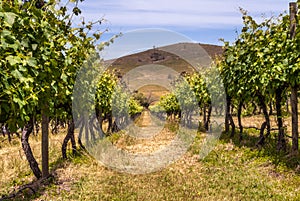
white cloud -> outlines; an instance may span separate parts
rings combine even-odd
[[[271,11],[279,12],[284,10],[284,8],[287,9],[289,0],[250,0],[191,0],[184,0],[186,1],[178,0],[128,0],[124,1],[120,0],[104,0],[98,1],[86,0],[84,4],[86,8],[90,8],[91,9],[96,8],[108,11],[111,10],[116,10],[139,11],[137,10],[146,11],[151,11],[174,12],[196,12],[207,13],[232,12],[237,11],[238,7],[243,7],[252,11],[263,13]]]
[[[241,24],[241,18],[238,16],[222,15],[218,14],[214,15],[202,14],[203,13],[196,14],[190,13],[192,14],[173,13],[167,12],[168,13],[154,12],[148,12],[144,13],[139,11],[135,12],[121,11],[123,12],[112,12],[105,15],[105,19],[107,19],[110,25],[115,26],[121,27],[128,26],[132,27],[135,26],[139,27],[144,26],[144,27],[149,26],[170,26],[187,27],[212,28],[217,25],[221,27]],[[95,12],[95,14],[90,14],[84,16],[88,19],[93,19],[97,16]]]
[[[90,20],[104,16],[109,21],[111,26],[115,27],[138,26],[167,26],[188,27],[211,28],[218,26],[236,26],[241,25],[241,15],[239,12],[239,6],[249,11],[251,15],[259,16],[263,13],[267,15],[276,14],[288,9],[288,1],[260,0],[262,1],[248,0],[210,0],[205,1],[201,0],[173,0],[129,0],[125,1],[117,0],[104,0],[98,1],[86,0],[82,5],[85,17]]]
[[[201,0],[125,0],[86,0],[78,5],[79,6],[86,21],[94,21],[104,17],[107,21],[106,23],[95,27],[95,29],[105,30],[107,27],[110,34],[114,34],[140,28],[164,28],[186,34],[190,33],[194,40],[201,41],[205,41],[209,40],[213,43],[218,43],[218,38],[224,38],[232,41],[236,36],[235,30],[237,31],[241,28],[242,24],[241,14],[239,8],[241,7],[250,12],[248,13],[260,22],[262,14],[267,17],[277,15],[287,10],[290,0]]]

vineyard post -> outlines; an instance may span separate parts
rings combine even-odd
[[[292,111],[292,152],[296,154],[298,153],[298,139],[299,135],[298,130],[298,99],[297,95],[298,89],[297,83],[294,83],[294,86],[291,87],[291,99],[290,99]],[[290,21],[290,35],[291,39],[295,37],[296,31],[296,23],[297,7],[297,3],[295,2],[291,2],[289,3]]]
[[[49,141],[48,136],[49,138],[49,125],[48,106],[45,104],[41,111],[42,119],[42,141],[41,146],[42,154],[42,176],[43,178],[47,178],[49,175]]]

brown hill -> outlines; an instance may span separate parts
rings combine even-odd
[[[222,56],[223,50],[221,46],[207,44],[193,43],[179,43],[175,44],[156,48],[133,54],[121,57],[113,61],[109,61],[111,64],[108,69],[117,69],[123,75],[129,71],[137,67],[145,65],[152,64],[161,65],[169,67],[180,73],[183,72],[190,72],[194,71],[195,67],[199,66],[204,67],[210,65],[212,60],[219,56]]]

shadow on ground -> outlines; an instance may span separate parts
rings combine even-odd
[[[278,151],[276,147],[277,143],[277,132],[272,132],[270,136],[266,140],[263,146],[257,146],[257,142],[259,141],[259,137],[257,131],[251,129],[247,129],[243,134],[243,138],[240,142],[239,138],[239,134],[237,129],[233,138],[230,137],[231,130],[228,134],[223,132],[220,138],[221,142],[226,143],[232,143],[236,146],[241,148],[242,147],[246,147],[250,148],[253,152],[251,152],[252,157],[265,157],[269,158],[272,163],[276,166],[283,165],[290,170],[294,170],[296,174],[300,174],[300,154],[297,156],[290,154],[289,150],[291,150],[291,144],[289,141],[287,144],[287,151]]]

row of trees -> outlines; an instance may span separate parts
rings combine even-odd
[[[272,129],[270,123],[270,116],[273,112],[273,104],[275,106],[278,130],[277,141],[277,149],[286,151],[287,147],[287,134],[283,122],[284,113],[283,108],[290,97],[292,112],[292,152],[297,154],[299,147],[297,96],[299,87],[300,65],[300,29],[296,29],[300,22],[296,3],[291,3],[290,15],[281,15],[277,18],[273,17],[260,23],[256,22],[245,10],[241,9],[243,16],[244,27],[236,40],[233,44],[224,41],[224,55],[216,61],[217,71],[215,68],[207,69],[207,72],[201,74],[197,73],[183,76],[188,86],[184,85],[179,78],[173,83],[174,89],[170,94],[163,96],[158,104],[150,107],[150,110],[161,117],[163,110],[170,119],[176,116],[189,123],[190,113],[185,116],[181,113],[184,106],[188,106],[192,111],[200,109],[200,112],[203,116],[204,127],[208,130],[212,108],[218,114],[218,109],[221,111],[223,102],[222,90],[216,82],[222,80],[226,97],[226,104],[225,131],[229,133],[231,125],[231,136],[234,136],[236,126],[233,119],[233,110],[237,116],[240,141],[242,138],[243,131],[242,118],[243,110],[254,107],[254,112],[258,107],[262,110],[265,120],[261,125],[260,132],[259,145],[263,145],[270,134]],[[194,108],[191,104],[192,102],[191,95],[186,93],[190,90],[194,93],[198,107]],[[203,79],[206,77],[214,77],[214,79]]]
[[[130,92],[122,81],[121,77],[118,78],[115,74],[108,71],[105,71],[101,76],[97,84],[96,99],[96,104],[95,108],[98,121],[101,127],[100,132],[104,133],[103,128],[104,121],[108,122],[107,128],[105,132],[107,135],[120,129],[127,126],[132,118],[133,119],[143,111],[142,100],[138,98],[136,92]]]
[[[1,41],[0,52],[0,78],[0,109],[1,123],[6,124],[10,131],[14,132],[21,127],[22,131],[21,139],[23,149],[33,173],[38,178],[49,176],[48,157],[48,128],[50,120],[56,118],[63,119],[68,122],[69,130],[74,128],[71,111],[72,105],[72,93],[77,72],[79,70],[87,56],[96,51],[96,43],[102,32],[98,31],[93,33],[89,33],[95,23],[99,23],[102,21],[92,22],[88,23],[84,21],[78,26],[72,24],[74,16],[79,15],[80,11],[76,2],[73,10],[69,13],[66,6],[58,6],[57,1],[51,0],[46,3],[43,1],[0,1],[0,25],[1,29],[0,36]],[[34,120],[41,121],[42,125],[42,172],[32,153],[28,140],[33,128]]]
[[[212,86],[217,84],[211,82],[211,80],[205,80],[205,73],[196,73],[189,74],[185,73],[176,78],[172,82],[172,88],[171,92],[161,97],[160,101],[154,105],[149,106],[150,111],[160,118],[164,118],[163,113],[167,114],[166,115],[167,119],[172,120],[180,119],[182,124],[188,126],[192,126],[192,118],[198,118],[201,113],[203,117],[202,126],[208,131],[212,111],[213,107],[211,95],[213,88]],[[215,69],[207,69],[206,73],[211,74]],[[218,96],[221,97],[222,96],[221,89],[218,88]],[[215,103],[214,107],[217,108]]]
[[[84,147],[80,139],[96,138],[94,129],[86,130],[82,129],[97,127],[101,138],[117,130],[120,125],[128,123],[128,117],[133,117],[141,113],[143,108],[137,100],[133,98],[131,94],[123,88],[118,77],[112,72],[104,71],[100,67],[100,59],[96,51],[109,43],[95,45],[103,32],[98,31],[91,34],[92,26],[102,21],[90,22],[81,21],[79,28],[72,24],[73,17],[79,15],[81,11],[77,6],[79,1],[75,1],[75,7],[69,13],[66,6],[58,7],[57,1],[50,1],[46,3],[39,1],[2,1],[0,6],[1,45],[0,50],[1,74],[0,85],[0,111],[1,123],[11,132],[17,132],[18,128],[22,130],[21,139],[24,152],[34,175],[38,178],[49,176],[48,140],[49,122],[58,120],[68,125],[68,131],[62,145],[62,152],[63,158],[67,158],[66,147],[71,140],[73,153],[77,152],[74,134],[75,127],[80,127],[78,143]],[[78,72],[85,66],[98,71],[101,76],[89,74],[96,71],[86,71],[84,84],[89,83],[83,89],[91,88],[89,81],[90,76],[98,76],[95,85],[96,91],[91,91],[85,99],[89,101],[92,95],[96,99],[93,108],[95,115],[88,116],[89,120],[84,119],[80,122],[75,122],[73,118],[72,107],[73,93]],[[36,122],[42,122],[42,171],[33,155],[29,142],[30,135]],[[97,118],[99,125],[86,125],[86,123],[92,124]],[[108,129],[104,132],[103,125],[108,121]],[[80,105],[81,109],[86,110],[90,109]],[[113,110],[114,109],[116,118],[113,119]]]
[[[262,108],[265,119],[265,121],[261,126],[260,139],[258,143],[263,144],[265,139],[270,135],[271,127],[268,106],[275,102],[278,130],[278,141],[277,146],[278,150],[286,150],[286,135],[283,123],[283,115],[282,108],[288,98],[292,93],[291,104],[293,115],[293,141],[292,152],[298,152],[298,146],[297,95],[299,85],[300,67],[300,29],[295,29],[299,24],[300,21],[295,9],[291,9],[291,15],[282,15],[277,18],[266,19],[262,22],[258,23],[242,9],[244,27],[234,43],[224,42],[225,46],[225,51],[223,57],[218,63],[219,70],[225,87],[227,104],[226,113],[226,131],[229,131],[229,124],[232,128],[232,136],[234,133],[235,126],[230,112],[232,107],[237,108],[237,112],[240,135],[242,138],[243,127],[241,121],[241,117],[243,105],[249,105],[255,102]],[[294,8],[296,4],[291,4]]]
[[[48,140],[49,122],[62,122],[68,125],[68,131],[62,145],[62,157],[67,159],[67,143],[71,141],[73,154],[77,150],[74,132],[76,127],[80,127],[78,142],[83,149],[98,139],[117,131],[128,124],[142,112],[145,99],[141,94],[130,93],[116,72],[109,72],[99,66],[103,65],[97,52],[110,43],[96,44],[103,32],[99,31],[91,33],[93,25],[101,23],[101,19],[95,22],[87,22],[83,21],[77,26],[73,24],[73,18],[81,13],[78,7],[78,1],[74,1],[74,7],[72,11],[67,11],[67,5],[59,7],[57,1],[50,1],[46,3],[42,1],[1,1],[0,8],[1,43],[0,52],[1,71],[0,90],[0,110],[1,124],[11,132],[17,132],[21,130],[22,147],[34,175],[38,178],[45,178],[49,176]],[[42,128],[42,170],[37,162],[31,150],[29,139],[37,122],[41,122]],[[87,102],[95,100],[91,105],[87,104],[76,106],[75,95],[84,96],[80,99]],[[82,119],[76,119],[82,113],[86,114],[88,112],[87,116],[81,115]],[[72,111],[72,104],[78,110]],[[82,143],[81,139],[85,139],[85,144]],[[107,129],[102,127],[107,124]]]

